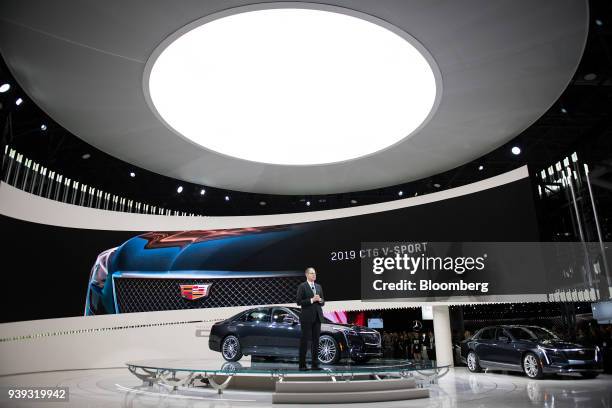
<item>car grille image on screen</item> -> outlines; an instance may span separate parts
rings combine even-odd
[[[240,306],[295,303],[297,287],[304,279],[302,273],[297,276],[197,279],[114,277],[114,281],[117,312],[124,313],[185,309]],[[190,300],[182,296],[181,285],[209,285],[205,296]]]

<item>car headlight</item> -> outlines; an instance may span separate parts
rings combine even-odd
[[[554,355],[558,354],[558,349],[549,348],[543,347],[538,345],[537,348],[542,351],[542,353],[545,359],[547,364],[550,364],[550,361],[548,355]]]

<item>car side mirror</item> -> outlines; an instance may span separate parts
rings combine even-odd
[[[510,342],[510,339],[508,337],[504,336],[501,336],[497,339],[501,342]]]
[[[288,315],[283,318],[283,323],[285,323],[293,325],[297,324],[297,320],[292,316]]]

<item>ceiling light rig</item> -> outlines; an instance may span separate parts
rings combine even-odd
[[[370,16],[365,19],[355,17],[356,12],[338,8],[338,12],[302,8],[280,8],[248,11],[194,24],[190,31],[181,30],[160,45],[148,62],[145,71],[144,91],[150,107],[171,130],[198,145],[221,154],[254,162],[284,165],[316,165],[352,160],[386,149],[412,134],[432,116],[438,90],[434,73],[422,46],[406,33]]]

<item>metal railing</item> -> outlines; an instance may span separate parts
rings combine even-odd
[[[119,195],[110,193],[65,176],[58,172],[30,159],[5,144],[2,159],[2,181],[14,187],[29,193],[42,197],[65,203],[104,210],[132,213],[171,216],[203,216],[199,214],[189,213],[184,211],[174,210],[138,201]]]

